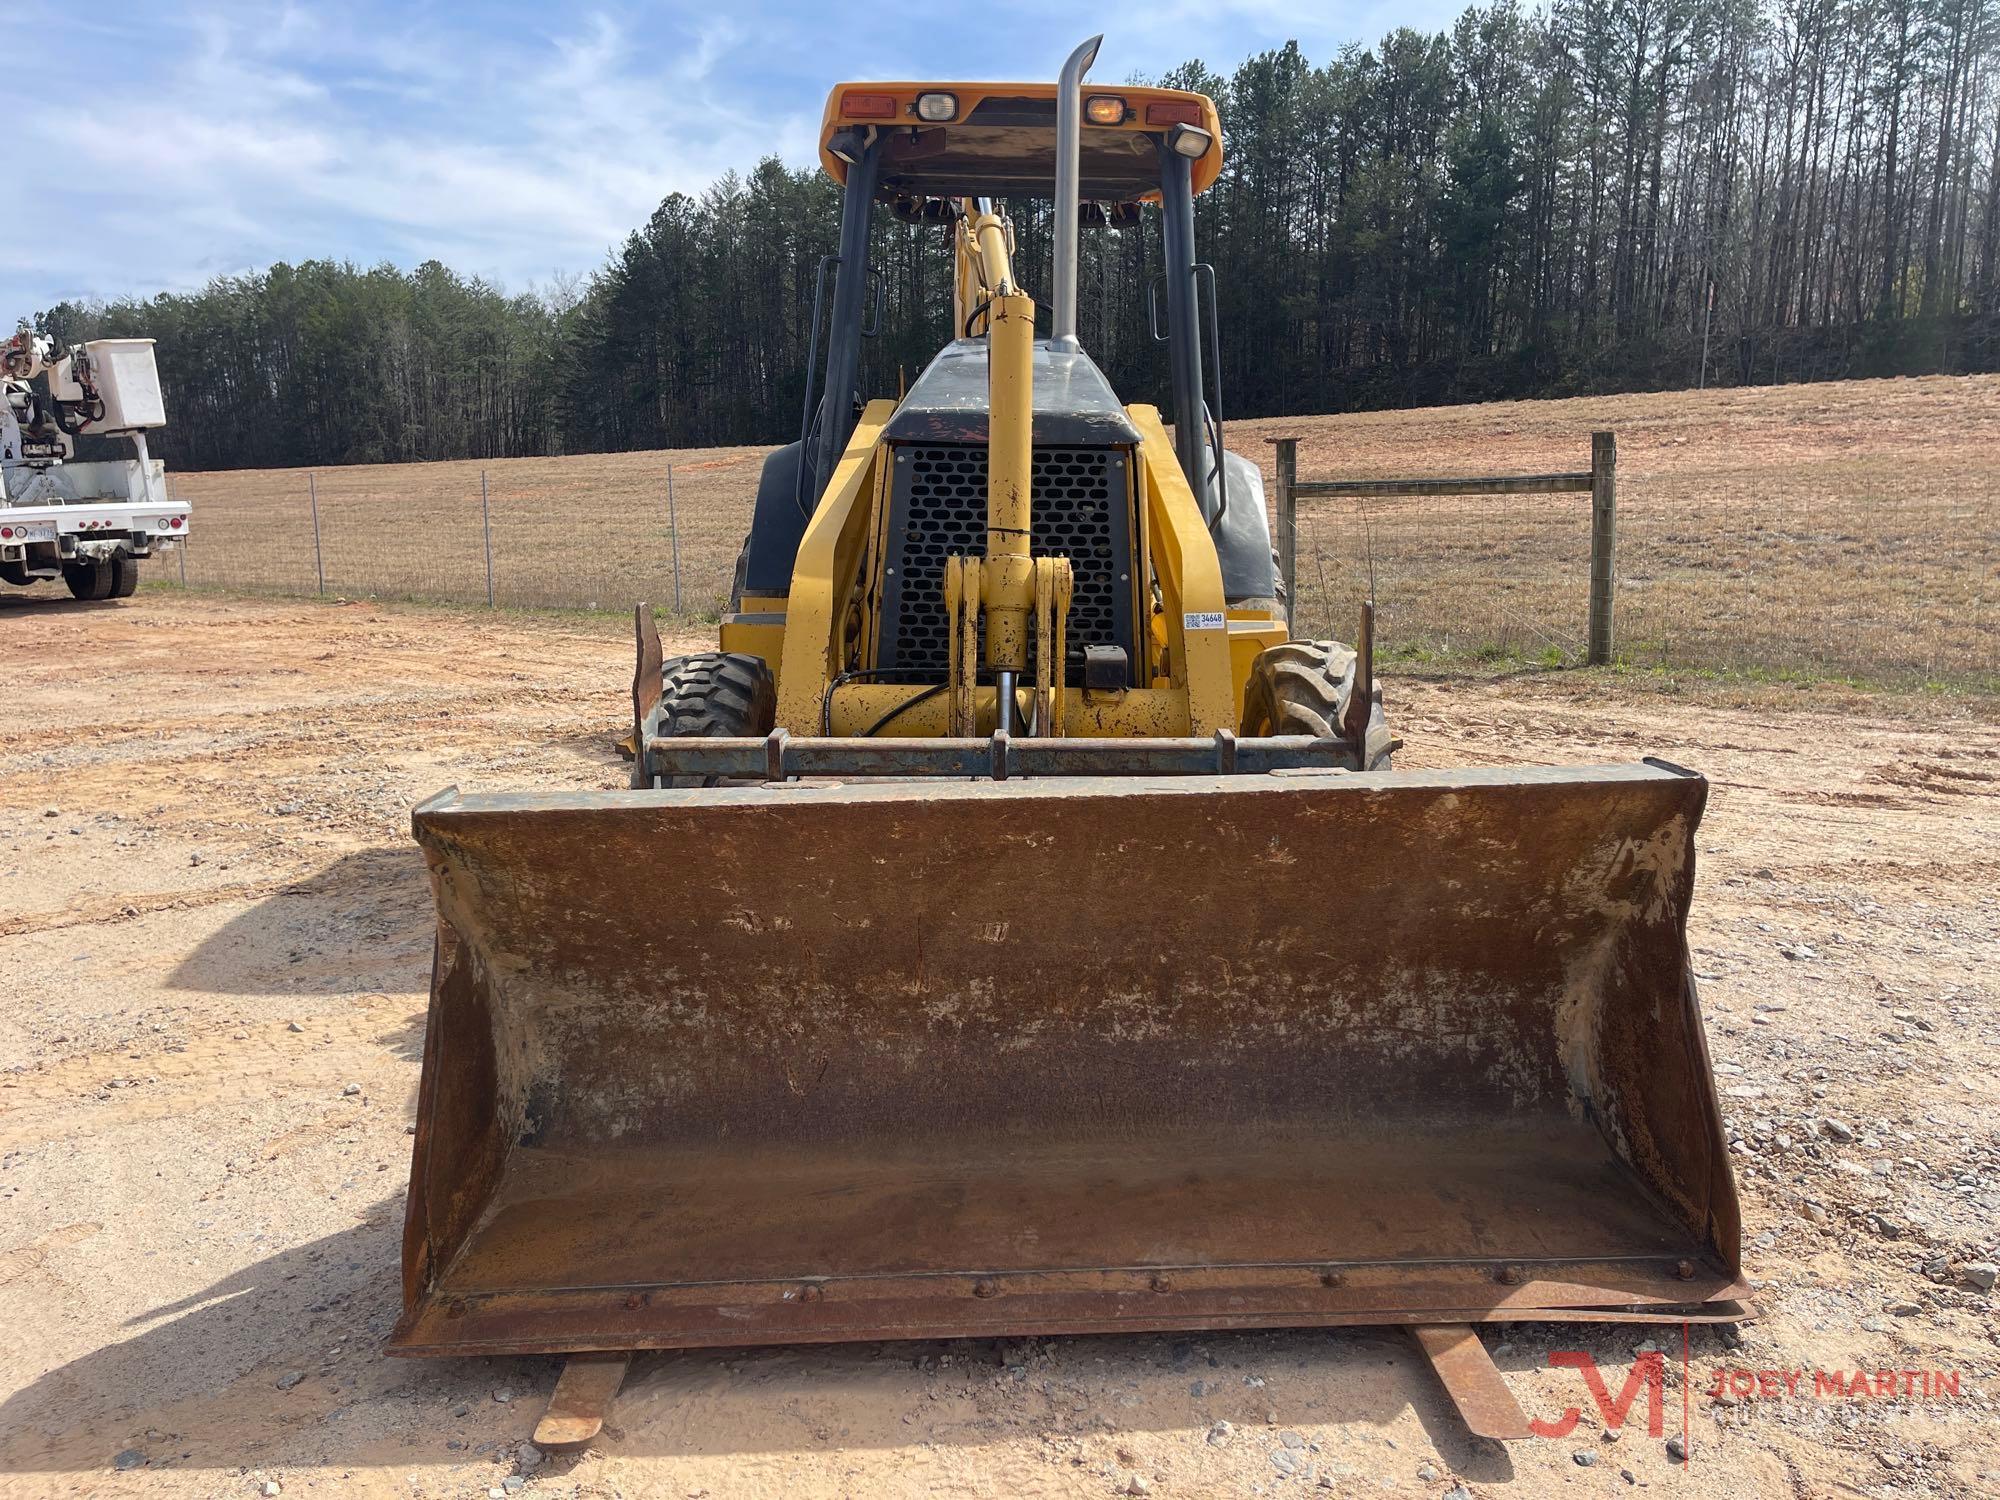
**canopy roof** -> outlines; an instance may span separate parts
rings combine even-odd
[[[839,84],[829,94],[820,136],[821,165],[838,181],[845,183],[848,165],[827,148],[841,129],[875,127],[885,133],[878,192],[884,197],[1051,196],[1055,177],[1056,83],[891,82]],[[1081,143],[1081,196],[1085,201],[1124,202],[1158,199],[1160,162],[1152,139],[1179,123],[1196,124],[1210,132],[1216,142],[1192,167],[1193,188],[1198,193],[1214,183],[1222,162],[1220,124],[1212,101],[1201,94],[1156,88],[1090,86],[1085,98],[1115,97],[1125,101],[1125,119],[1118,125],[1083,124]],[[930,124],[916,116],[917,96],[945,92],[957,99],[954,119]]]

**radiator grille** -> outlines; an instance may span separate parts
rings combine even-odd
[[[944,563],[950,555],[985,555],[987,452],[973,445],[898,446],[892,488],[878,664],[942,679],[947,671],[949,630],[943,594]],[[1033,455],[1032,555],[1068,555],[1075,575],[1066,652],[1069,679],[1080,683],[1084,645],[1117,644],[1132,654],[1129,513],[1126,497],[1126,453],[1121,449],[1037,448]]]

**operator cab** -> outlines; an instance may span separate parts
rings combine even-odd
[[[825,333],[826,364],[810,370],[799,438],[767,459],[736,595],[738,610],[772,609],[786,592],[798,544],[864,403],[857,379],[867,277],[841,275],[839,267],[866,263],[872,210],[880,203],[902,221],[952,228],[998,197],[1048,197],[1064,175],[1058,128],[1059,83],[841,83],[829,93],[820,131],[821,165],[844,189],[841,247],[821,281],[833,280],[830,315],[823,283],[813,309],[814,348]],[[1074,199],[1079,226],[1134,226],[1147,206],[1163,215],[1165,306],[1176,452],[1217,545],[1229,599],[1269,601],[1276,592],[1261,472],[1222,444],[1220,362],[1203,369],[1204,308],[1213,345],[1213,271],[1195,258],[1192,199],[1216,181],[1222,166],[1221,126],[1212,100],[1195,92],[1143,87],[1108,87],[1084,92]],[[976,445],[984,441],[988,346],[962,258],[954,289],[953,340],[912,385],[886,435],[888,442]],[[1138,438],[1108,380],[1072,336],[1059,329],[1035,347],[1033,423],[1038,472],[1057,448],[1074,451],[1084,428],[1091,444],[1129,451]],[[1111,587],[1121,567],[1108,579],[1077,578],[1081,592],[1102,596],[1116,628],[1107,639],[1138,656],[1144,602]],[[966,487],[964,518],[931,517],[960,544],[984,528],[976,488]],[[1055,310],[1060,315],[1066,270],[1074,312],[1074,246],[1067,266],[1059,243]],[[891,534],[931,511],[892,503]],[[1136,543],[1118,524],[1105,565]]]

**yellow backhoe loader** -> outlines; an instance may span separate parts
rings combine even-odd
[[[440,914],[405,1240],[399,1354],[573,1353],[543,1436],[588,1436],[635,1349],[773,1342],[1341,1324],[1410,1324],[1474,1430],[1509,1437],[1526,1429],[1469,1325],[1508,1319],[1734,1320],[1743,1316],[1738,1210],[1684,937],[1705,781],[1669,763],[1397,772],[1365,616],[1355,646],[1290,638],[1258,469],[1223,446],[1212,271],[1196,258],[1193,199],[1221,170],[1215,107],[1191,92],[1084,85],[1096,41],[1073,54],[1056,85],[887,83],[835,87],[819,139],[845,204],[800,438],[769,457],[718,650],[665,661],[648,613],[638,611],[632,788],[585,794],[443,793],[414,811]],[[1075,336],[1079,228],[1130,223],[1158,206],[1173,416],[1119,400]],[[871,218],[883,207],[956,243],[954,338],[898,401],[858,391]],[[1007,198],[1054,193],[1054,289],[1045,338],[1014,268]]]

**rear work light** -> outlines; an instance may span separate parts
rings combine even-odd
[[[841,112],[844,117],[858,119],[893,119],[897,112],[897,101],[893,96],[875,93],[847,92],[842,95]]]
[[[946,123],[955,119],[958,111],[958,101],[954,94],[947,92],[927,92],[918,95],[915,104],[915,113],[922,120],[932,123]]]
[[[1145,120],[1148,125],[1166,125],[1177,124],[1200,125],[1202,121],[1202,110],[1199,104],[1190,100],[1167,100],[1148,103],[1145,113]]]
[[[1085,116],[1093,124],[1104,126],[1113,126],[1123,123],[1126,117],[1126,102],[1122,97],[1101,95],[1088,97],[1085,102]]]

